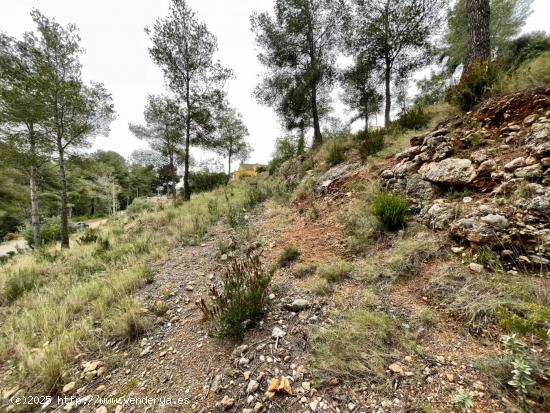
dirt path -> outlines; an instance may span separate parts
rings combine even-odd
[[[387,371],[393,388],[372,390],[369,384],[362,381],[347,383],[336,380],[330,385],[317,387],[308,367],[311,353],[311,330],[314,325],[332,327],[331,310],[337,309],[335,302],[347,302],[346,306],[354,306],[364,287],[355,280],[343,281],[336,296],[317,297],[309,289],[307,280],[295,278],[289,269],[278,270],[272,282],[273,304],[261,323],[247,332],[242,342],[212,337],[195,303],[198,298],[206,296],[210,284],[220,280],[225,263],[219,257],[218,242],[235,240],[238,234],[220,224],[210,232],[206,241],[199,246],[178,246],[170,250],[164,262],[157,267],[155,281],[140,293],[148,308],[165,306],[169,309],[165,315],[157,316],[154,328],[142,340],[129,344],[113,344],[114,355],[99,360],[98,369],[103,365],[106,371],[92,380],[86,380],[84,373],[71,394],[87,401],[79,410],[85,412],[213,412],[362,412],[392,412],[415,411],[449,412],[457,411],[450,401],[453,393],[462,386],[476,390],[476,413],[505,411],[502,402],[491,397],[487,390],[488,386],[474,366],[474,357],[495,351],[463,333],[457,324],[443,322],[419,335],[420,351],[400,361],[408,374],[403,376]],[[344,200],[337,200],[320,209],[321,219],[313,222],[296,210],[285,208],[277,213],[266,211],[251,224],[266,249],[263,254],[266,266],[276,258],[281,248],[290,241],[303,251],[308,260],[322,260],[316,250],[315,244],[332,245],[330,257],[341,254],[342,234],[334,214],[342,210]],[[399,286],[384,297],[383,310],[402,321],[404,326],[426,305],[405,286]],[[265,393],[272,380],[281,376],[288,377],[293,395],[277,395],[271,400]],[[291,308],[296,299],[306,300],[307,306],[299,310]],[[285,334],[280,340],[271,337],[275,327]],[[238,241],[244,250],[248,244],[244,241]],[[93,361],[82,359],[82,363]]]
[[[26,249],[27,247],[27,243],[25,240],[21,239],[17,239],[15,240],[7,241],[0,244],[0,257],[6,255],[13,252],[17,252],[18,249]]]

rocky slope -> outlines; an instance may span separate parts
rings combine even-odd
[[[486,246],[497,251],[509,262],[511,272],[526,266],[548,270],[550,260],[550,89],[542,89],[534,93],[516,94],[488,101],[475,111],[463,117],[446,122],[433,132],[413,137],[409,148],[395,156],[391,166],[380,173],[382,185],[390,190],[402,192],[412,200],[413,210],[418,220],[436,230],[450,230],[451,235],[473,247]]]

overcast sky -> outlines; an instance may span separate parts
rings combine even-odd
[[[148,93],[163,93],[164,83],[161,70],[152,63],[147,50],[151,43],[144,31],[144,26],[152,26],[156,18],[167,14],[169,0],[0,0],[0,30],[12,35],[19,35],[23,32],[34,28],[29,13],[35,7],[49,17],[53,17],[62,24],[75,23],[79,29],[85,53],[82,60],[85,79],[103,82],[113,96],[118,118],[111,125],[111,136],[95,138],[94,148],[114,150],[126,157],[136,148],[147,148],[146,143],[135,138],[128,130],[128,122],[142,122],[144,104]],[[241,112],[250,132],[248,139],[254,149],[250,162],[267,162],[272,154],[274,139],[282,133],[273,111],[256,103],[251,94],[262,69],[256,58],[257,52],[249,21],[252,11],[272,10],[273,0],[188,0],[189,4],[217,37],[219,42],[219,58],[224,65],[233,69],[237,77],[228,84],[229,101]],[[534,0],[532,13],[523,31],[549,30],[550,0]]]

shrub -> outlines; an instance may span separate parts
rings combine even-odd
[[[45,245],[53,243],[60,241],[61,237],[61,222],[59,218],[51,218],[44,221],[41,225],[41,235],[43,244]],[[27,226],[23,232],[23,235],[29,246],[33,246],[34,244],[33,231],[32,226]],[[69,225],[69,232],[71,233],[75,232],[75,228],[73,225]]]
[[[99,230],[96,228],[87,228],[77,241],[81,244],[90,244],[98,241],[99,237]]]
[[[418,106],[414,106],[408,110],[404,113],[397,119],[397,123],[400,127],[404,129],[408,129],[417,130],[425,128],[430,120],[429,116],[426,113],[422,107]]]
[[[338,260],[331,263],[327,264],[320,265],[318,269],[318,273],[320,277],[330,282],[336,282],[341,280],[349,276],[353,268],[352,264],[346,261]]]
[[[510,93],[537,87],[544,87],[550,83],[550,50],[537,57],[522,64],[515,70],[506,75],[501,77],[495,87],[495,92]]]
[[[249,322],[253,322],[264,313],[268,302],[267,292],[272,275],[264,270],[259,253],[252,253],[241,259],[235,259],[230,263],[223,276],[223,284],[221,290],[213,286],[210,291],[211,301],[208,305],[203,298],[197,303],[205,318],[214,322],[218,333],[223,336],[241,337],[244,329]]]
[[[295,247],[290,245],[289,246],[285,246],[278,259],[278,263],[279,267],[284,267],[296,260],[297,260],[300,255],[300,251]]]
[[[144,211],[150,211],[154,209],[154,204],[146,198],[138,197],[140,198],[134,198],[132,202],[127,208],[126,210],[128,214],[132,215],[137,214]]]
[[[468,72],[461,79],[459,83],[449,88],[446,100],[459,107],[464,111],[468,111],[476,104],[482,100],[490,86],[496,81],[499,73],[499,68],[493,64],[485,62],[477,62],[470,67]]]
[[[111,318],[107,320],[107,331],[111,337],[127,341],[132,341],[138,338],[146,332],[151,326],[151,322],[144,314],[141,304],[135,298],[127,297],[115,308],[115,314]]]
[[[462,411],[470,411],[474,407],[473,394],[470,390],[464,388],[460,388],[462,389],[457,390],[453,396],[452,399],[453,404],[457,405]]]
[[[387,230],[393,231],[403,227],[405,225],[409,207],[409,201],[403,196],[396,193],[385,192],[379,194],[373,199],[372,206],[373,213],[377,217]]]
[[[13,302],[27,292],[32,290],[38,286],[39,282],[39,271],[37,267],[25,267],[11,272],[10,272],[5,281],[5,289],[4,294],[8,302]]]
[[[347,142],[343,139],[330,139],[324,144],[322,149],[324,161],[330,166],[333,166],[341,162],[345,159],[345,153],[347,149]]]
[[[202,172],[193,172],[189,174],[189,182],[190,188],[192,193],[198,193],[212,190],[220,186],[227,184],[229,180],[229,176],[225,173],[221,172],[212,172],[204,171]]]
[[[300,263],[296,264],[293,268],[293,272],[296,277],[299,278],[303,278],[312,275],[316,272],[317,268],[317,264],[313,262],[308,262],[310,263]]]
[[[368,156],[374,155],[384,148],[384,144],[385,134],[383,130],[378,131],[370,132],[365,135],[364,139],[362,139],[359,147],[359,153],[362,160],[365,161],[367,160]]]
[[[368,203],[362,200],[354,200],[346,210],[342,217],[347,236],[347,244],[352,253],[362,253],[367,249],[373,239],[377,237],[382,231],[381,225],[372,214],[370,209]]]
[[[332,286],[326,279],[322,278],[314,278],[310,283],[310,288],[314,294],[321,296],[324,296],[329,294],[333,291]]]

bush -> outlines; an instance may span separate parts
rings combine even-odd
[[[196,193],[208,191],[212,190],[220,186],[227,184],[229,180],[229,176],[225,173],[221,172],[208,172],[193,172],[189,174],[189,183],[192,193]]]
[[[366,132],[362,132],[357,135],[357,138],[361,140],[359,147],[360,158],[364,161],[366,160],[368,156],[374,155],[383,149],[386,131],[382,129],[375,130]]]
[[[495,88],[495,92],[508,93],[515,92],[537,87],[544,87],[550,83],[550,51],[544,53],[532,60],[523,63],[518,68],[507,75],[501,77]]]
[[[332,287],[331,285],[326,279],[322,278],[316,278],[312,280],[310,284],[310,288],[314,294],[321,296],[329,295],[332,291]]]
[[[330,282],[336,282],[348,277],[353,269],[353,266],[348,261],[338,260],[331,263],[319,266],[318,271],[319,276],[324,279]]]
[[[467,74],[464,75],[458,84],[450,87],[446,98],[448,102],[459,107],[464,111],[468,111],[475,105],[482,100],[490,86],[496,81],[500,70],[496,65],[485,62],[477,62],[471,66]]]
[[[317,268],[317,264],[313,262],[308,262],[310,263],[300,263],[296,264],[293,268],[293,271],[294,275],[298,278],[303,278],[307,276],[313,275],[316,272]]]
[[[393,231],[403,227],[405,225],[409,207],[409,201],[403,196],[396,193],[385,192],[379,194],[373,199],[372,206],[373,213],[377,217],[387,230]]]
[[[61,222],[59,218],[50,218],[41,224],[41,231],[42,241],[44,245],[45,245],[57,242],[61,240]],[[23,232],[23,235],[29,246],[33,246],[34,244],[33,230],[32,226],[27,226]],[[75,228],[73,225],[69,225],[69,232],[71,233],[75,232]]]
[[[278,259],[278,263],[279,267],[284,267],[296,260],[297,260],[300,255],[299,251],[296,247],[292,246],[285,246]]]
[[[4,294],[8,302],[12,302],[16,300],[21,296],[37,287],[39,282],[39,270],[35,267],[28,267],[8,273],[9,274],[5,281],[5,289]]]
[[[98,241],[99,239],[99,230],[96,228],[87,228],[77,241],[81,244],[90,244]]]
[[[418,130],[426,127],[430,119],[422,107],[418,106],[414,106],[404,113],[397,119],[397,123],[401,128],[406,129]]]
[[[144,211],[150,211],[154,209],[154,204],[146,198],[145,198],[139,197],[141,198],[134,198],[131,204],[126,209],[127,213],[133,215],[133,214],[137,214]]]
[[[325,156],[325,160],[331,167],[341,162],[345,159],[345,155],[346,147],[343,141],[335,139],[331,139],[326,144],[325,149],[326,151]]]
[[[214,322],[218,333],[223,336],[241,337],[244,330],[249,323],[254,321],[264,313],[268,303],[267,291],[271,278],[271,274],[265,271],[262,264],[258,253],[248,255],[242,259],[234,259],[227,268],[223,277],[223,283],[221,291],[214,287],[210,290],[211,301],[208,305],[203,298],[197,303],[205,318]]]

